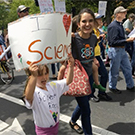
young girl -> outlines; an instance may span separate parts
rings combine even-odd
[[[28,109],[32,109],[33,113],[34,120],[36,132],[37,135],[57,135],[58,131],[59,120],[60,110],[59,103],[59,99],[62,94],[69,89],[68,85],[72,82],[73,76],[74,59],[73,58],[70,54],[68,62],[69,66],[68,75],[66,79],[59,80],[57,81],[47,82],[49,78],[49,70],[47,66],[45,65],[38,65],[34,64],[34,62],[30,64],[29,69],[28,67],[29,75],[30,75],[28,83],[25,89],[24,95],[24,99],[26,106]]]
[[[98,61],[100,65],[98,69],[98,72],[100,76],[100,84],[104,87],[106,88],[108,79],[108,73],[102,60],[100,56],[101,54],[100,45],[98,44],[102,41],[99,40],[102,39],[106,36],[103,34],[101,34],[98,28],[100,24],[102,21],[102,19],[97,16],[96,15],[96,19],[94,29],[94,34],[96,35],[99,42],[97,44],[94,50],[95,56]],[[108,101],[112,100],[112,99],[106,92],[100,91],[99,90],[98,95],[99,100]],[[93,96],[95,92],[95,91],[96,90],[92,91]]]

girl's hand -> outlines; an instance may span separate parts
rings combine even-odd
[[[30,74],[36,77],[38,76],[38,67],[35,63],[34,65],[34,62],[32,62],[29,67],[29,71],[32,73]]]
[[[72,82],[74,73],[74,59],[72,55],[70,53],[68,56],[68,63],[69,69],[68,67],[68,72],[66,80],[67,85],[68,85]]]
[[[74,64],[74,59],[72,55],[73,54],[69,54],[68,57],[68,64],[71,68],[72,65],[73,68]]]

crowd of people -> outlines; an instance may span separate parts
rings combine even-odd
[[[119,70],[121,69],[124,75],[126,84],[126,90],[133,92],[135,92],[134,80],[135,76],[135,37],[129,37],[130,32],[135,28],[135,14],[130,14],[127,20],[123,24],[123,20],[126,19],[127,9],[119,5],[114,11],[114,19],[108,26],[106,21],[102,21],[104,16],[97,13],[94,13],[91,9],[85,8],[80,11],[79,14],[72,19],[72,37],[71,50],[72,54],[69,57],[68,63],[69,65],[68,77],[65,79],[59,75],[64,71],[63,64],[59,70],[58,79],[51,82],[46,82],[49,78],[49,70],[46,65],[37,65],[32,62],[26,72],[28,76],[28,81],[24,93],[23,97],[27,108],[32,109],[33,113],[36,132],[37,135],[54,135],[58,134],[59,116],[60,112],[59,99],[64,92],[68,90],[68,86],[72,81],[73,77],[73,73],[74,59],[78,59],[81,63],[87,73],[89,77],[89,81],[91,88],[92,92],[89,96],[75,97],[77,105],[73,113],[69,122],[70,127],[80,134],[84,133],[86,135],[92,135],[91,117],[91,113],[90,104],[89,100],[96,102],[98,102],[102,100],[107,101],[113,100],[113,97],[111,97],[106,93],[108,79],[109,81],[109,90],[116,94],[120,94],[122,91],[117,88],[117,82],[119,74]],[[29,14],[29,7],[23,6],[25,5],[20,5],[17,10],[18,16],[20,18],[25,16]],[[82,55],[82,50],[85,49],[86,45],[90,48],[88,53]],[[81,117],[82,128],[77,124],[77,120]],[[104,64],[105,58],[109,67],[109,74],[108,74],[105,63]],[[96,87],[98,90],[98,96],[95,95],[95,91]],[[52,65],[52,69],[54,72],[54,65]],[[1,41],[0,39],[0,44],[4,44]],[[6,42],[8,38],[6,35]],[[100,80],[98,77],[100,74]]]

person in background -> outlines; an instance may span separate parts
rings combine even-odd
[[[102,21],[102,19],[103,15],[101,15],[97,13],[96,12],[95,17],[96,19],[94,28],[93,31],[94,29],[94,34],[97,36],[98,42],[94,50],[95,56],[98,61],[100,66],[99,65],[98,72],[100,76],[100,84],[104,87],[106,88],[107,83],[108,79],[108,73],[104,64],[100,56],[101,54],[100,48],[99,44],[101,39],[105,37],[105,34],[103,34],[99,31],[98,27]],[[93,96],[91,99],[91,100],[96,102],[100,100],[109,101],[113,100],[112,99],[106,92],[103,92],[99,91],[98,93],[98,97],[97,97],[94,95],[95,91],[92,92]]]
[[[9,80],[13,78],[11,76],[9,72],[9,69],[6,63],[8,59],[7,52],[5,52],[6,49],[4,45],[0,43],[0,56],[1,56],[1,58],[0,58],[0,68],[1,68],[2,72],[6,72],[7,75],[8,75],[8,78]],[[3,54],[5,54],[3,55]],[[2,57],[3,56],[3,57]]]
[[[5,42],[7,48],[9,45],[10,45],[8,35],[8,31],[7,29],[7,33],[5,37]]]
[[[134,80],[135,78],[135,40],[133,43],[133,53],[131,61],[132,69],[132,76]]]
[[[106,67],[110,67],[110,60],[108,56],[108,47],[109,49],[108,40],[107,42],[107,54],[105,64]],[[115,21],[114,20],[114,15],[112,15],[111,18],[111,22]],[[108,28],[108,27],[107,26],[107,28]]]
[[[107,36],[107,27],[108,25],[106,21],[104,21],[103,24],[102,28],[103,32],[105,35],[104,43],[105,45],[106,53],[108,49]]]
[[[127,37],[128,35],[133,29],[133,23],[135,19],[135,14],[134,13],[130,13],[132,14],[129,14],[128,18],[123,24],[124,29],[126,34]]]
[[[6,33],[5,40],[6,48],[8,48],[10,44],[9,42],[8,33],[8,29],[7,31],[7,35]],[[11,50],[10,49],[7,53],[7,56],[9,60],[12,56]]]
[[[106,55],[108,51],[109,45],[108,47],[107,35],[107,31],[108,25],[106,21],[104,21],[103,24],[102,28],[104,32],[105,36],[104,45],[105,43],[105,49]],[[110,62],[108,55],[107,54],[106,58],[104,65],[105,63],[105,67],[110,67],[109,61]]]
[[[105,15],[101,15],[97,13],[94,13],[96,18],[96,23],[94,24],[98,26],[96,26],[98,30],[100,33],[100,42],[99,43],[101,54],[102,59],[105,59],[105,48],[106,46],[104,42],[105,38],[105,34],[102,28],[103,24],[102,19],[104,16]]]
[[[129,14],[128,18],[123,24],[123,25],[125,32],[126,38],[128,38],[128,34],[133,30],[133,24],[132,24],[135,18],[135,14],[131,13],[132,14]],[[131,59],[132,59],[133,51],[133,42],[130,42],[125,45],[125,49],[128,53],[129,54]]]
[[[135,39],[135,37],[127,38],[126,40],[125,35],[124,29],[122,23],[123,19],[127,18],[126,17],[127,11],[123,6],[118,6],[114,11],[115,20],[110,24],[109,23],[107,35],[108,39],[108,43],[110,47],[108,50],[108,54],[110,61],[109,79],[109,90],[113,92],[114,93],[119,94],[123,91],[117,89],[116,87],[119,74],[120,67],[124,75],[126,83],[127,90],[131,91],[135,91],[134,82],[132,76],[132,69],[131,64],[129,60],[128,56],[125,50],[125,45],[129,42],[133,42]]]
[[[131,61],[132,69],[132,76],[134,80],[135,78],[135,39],[133,42],[133,53]],[[133,23],[133,27],[135,30],[135,19]]]
[[[31,8],[24,6],[26,5],[20,5],[19,7],[18,5],[17,11],[18,17],[21,18],[26,16],[29,15],[29,9]]]
[[[135,19],[135,14],[131,13],[132,14],[129,14],[128,18],[123,24],[123,25],[125,32],[127,39],[128,37],[128,36],[133,29],[133,23]],[[134,43],[132,42],[130,42],[126,44],[125,49],[127,51],[130,56],[132,68],[132,73],[133,79],[135,77],[134,74],[134,69],[135,71],[133,61],[134,60],[133,56],[134,58],[133,54],[134,56]]]
[[[51,65],[52,77],[52,79],[56,79],[57,78],[56,74],[56,68],[57,70],[58,72],[59,70],[59,63],[53,63]],[[56,65],[54,64],[57,64],[57,69],[56,66]]]
[[[105,35],[106,33],[107,35],[107,26],[108,26],[106,21],[104,21],[103,24],[102,28]]]
[[[4,47],[6,47],[5,40],[3,34],[1,34],[0,37],[0,44],[4,45]]]

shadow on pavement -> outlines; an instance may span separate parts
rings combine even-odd
[[[135,123],[116,123],[112,125],[111,125],[106,129],[113,132],[114,132],[121,135],[135,135]]]
[[[72,101],[76,99],[74,97],[66,96],[62,96],[60,100],[60,103],[61,113],[66,114],[69,112],[73,112],[74,108],[75,110],[76,104],[71,103],[74,102]]]
[[[122,93],[120,94],[115,94],[111,92],[108,92],[108,95],[112,97],[113,100],[111,101],[108,102],[119,102],[120,104],[120,106],[125,106],[125,102],[126,103],[132,102],[135,98],[135,92],[128,91],[126,90],[122,90]]]

